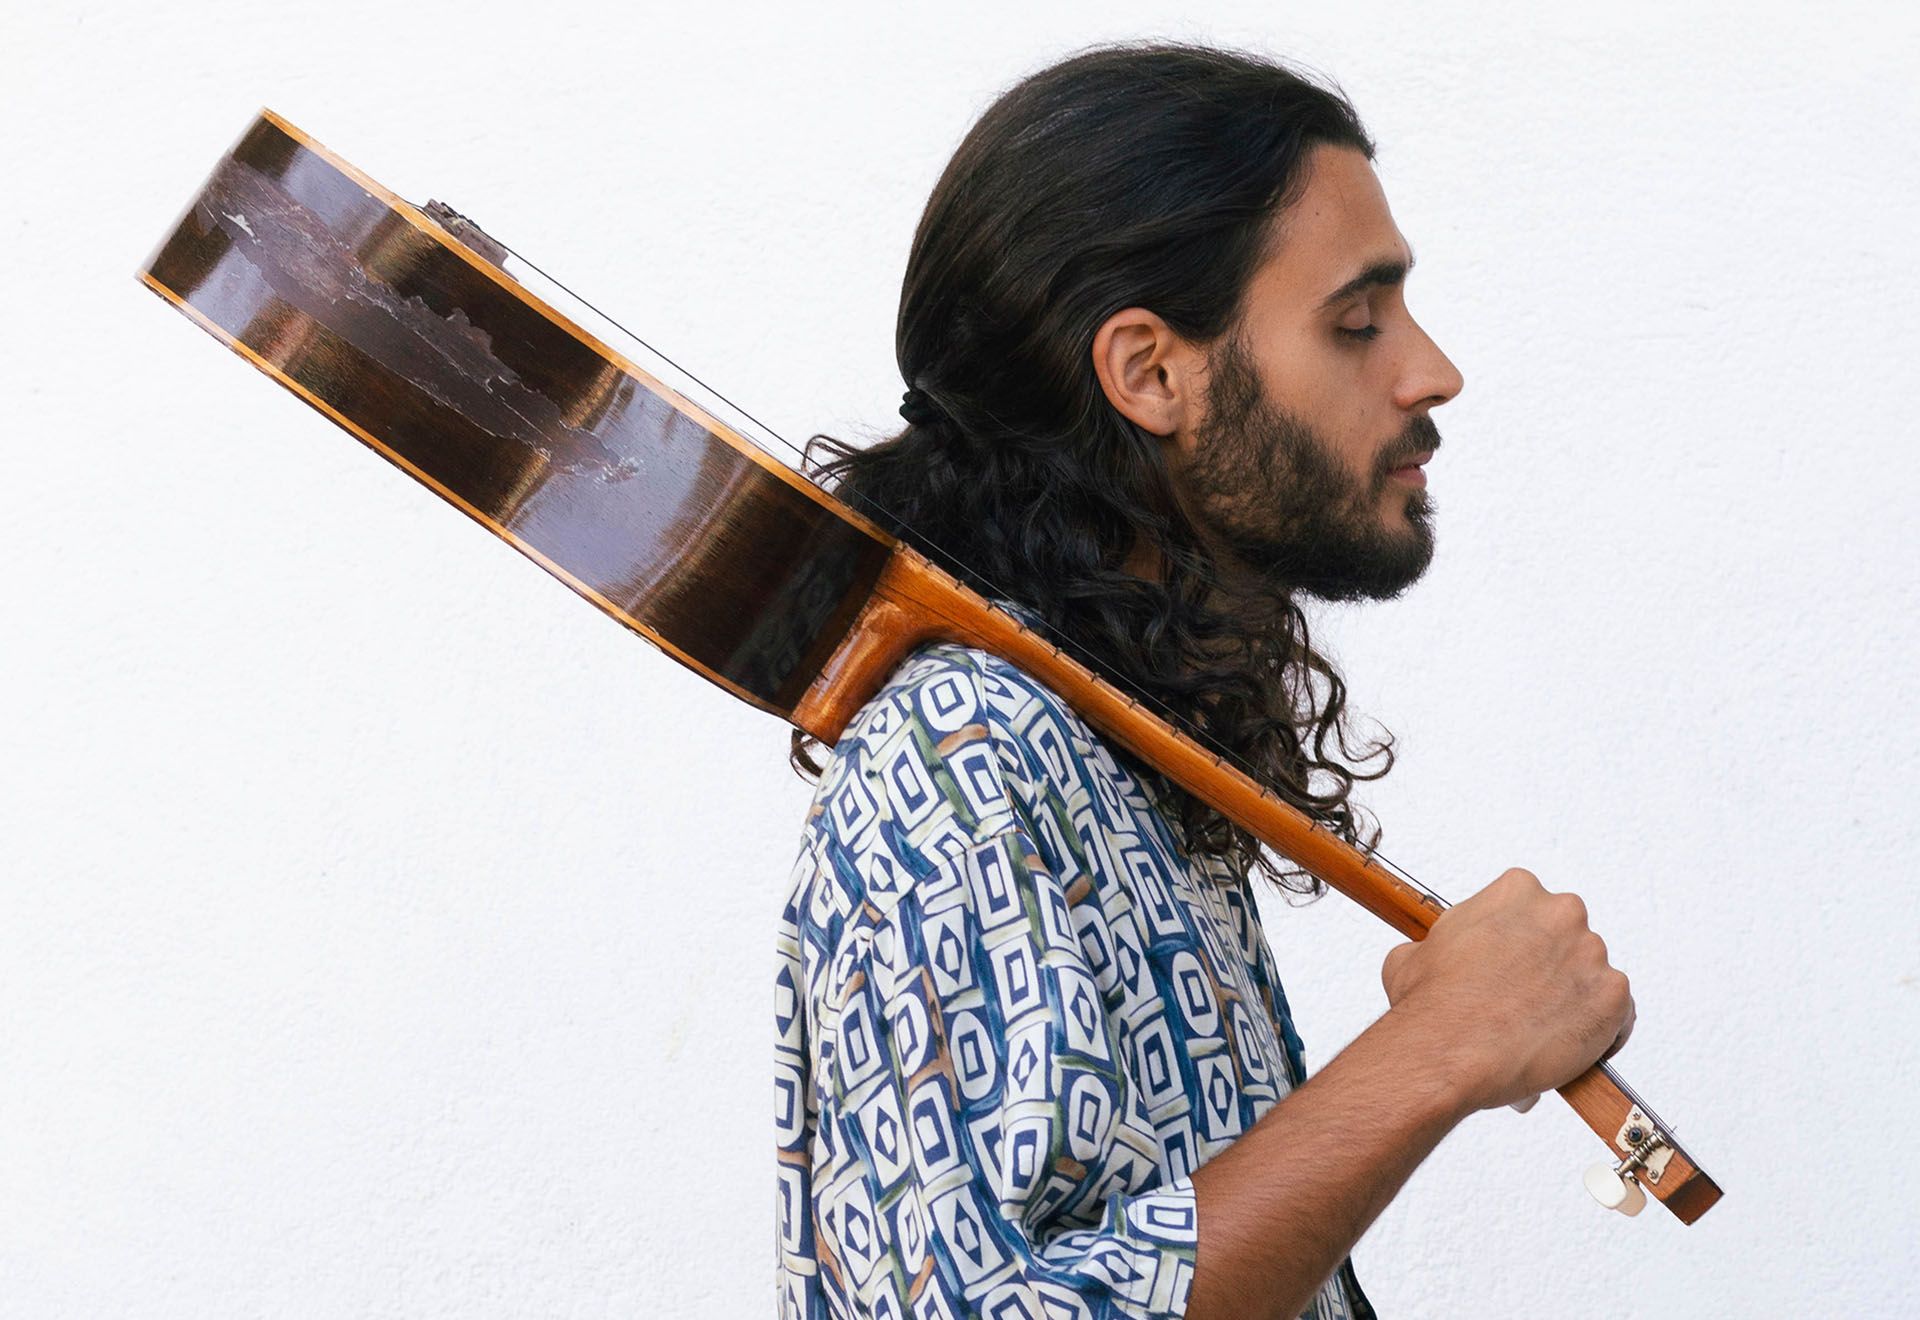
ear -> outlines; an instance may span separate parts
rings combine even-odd
[[[1176,334],[1158,314],[1136,306],[1112,314],[1098,329],[1092,347],[1092,362],[1105,395],[1115,409],[1148,432],[1167,439],[1192,428],[1200,419],[1199,402],[1205,397],[1205,354]]]

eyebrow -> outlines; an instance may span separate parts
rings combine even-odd
[[[1366,290],[1377,287],[1396,286],[1402,283],[1415,264],[1414,253],[1409,245],[1407,261],[1401,262],[1396,258],[1382,259],[1374,262],[1322,300],[1317,310],[1324,312]]]

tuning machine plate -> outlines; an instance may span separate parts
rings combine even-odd
[[[1646,1194],[1642,1184],[1656,1185],[1674,1153],[1656,1123],[1637,1106],[1632,1108],[1615,1137],[1615,1144],[1625,1155],[1617,1162],[1600,1161],[1587,1170],[1583,1181],[1588,1191],[1602,1206],[1630,1216],[1637,1215],[1645,1206]]]

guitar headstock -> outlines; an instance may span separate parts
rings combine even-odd
[[[1604,1062],[1561,1089],[1561,1093],[1595,1132],[1607,1140],[1619,1157],[1592,1165],[1583,1176],[1586,1189],[1604,1206],[1630,1216],[1639,1214],[1651,1193],[1684,1223],[1692,1224],[1721,1198],[1721,1189],[1680,1144],[1670,1128]]]

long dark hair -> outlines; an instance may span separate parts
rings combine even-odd
[[[968,132],[929,198],[907,262],[895,337],[900,374],[938,410],[866,449],[817,434],[808,445],[809,467],[845,499],[985,595],[1016,600],[1040,615],[1053,635],[1128,687],[1151,698],[1349,842],[1374,846],[1349,795],[1356,780],[1381,778],[1394,763],[1390,736],[1357,757],[1349,744],[1344,680],[1310,644],[1306,616],[1284,592],[1257,618],[1216,608],[1214,563],[1176,503],[1158,440],[1111,407],[1092,368],[1091,343],[1105,319],[1131,305],[1151,309],[1191,343],[1226,342],[1277,218],[1304,186],[1306,152],[1326,142],[1374,154],[1374,147],[1344,95],[1275,60],[1187,44],[1130,43],[1091,48],[1028,77],[1003,94]],[[1263,850],[1255,838],[1132,757],[1126,759],[1177,830],[1186,852],[1226,858],[1236,878],[1256,870],[1295,892],[1317,893],[1317,881]],[[1148,581],[1121,569],[1137,539],[1157,554],[1161,577]],[[811,741],[795,732],[792,759],[802,773],[819,774]],[[1345,759],[1386,763],[1362,774],[1332,755],[1330,739]]]

